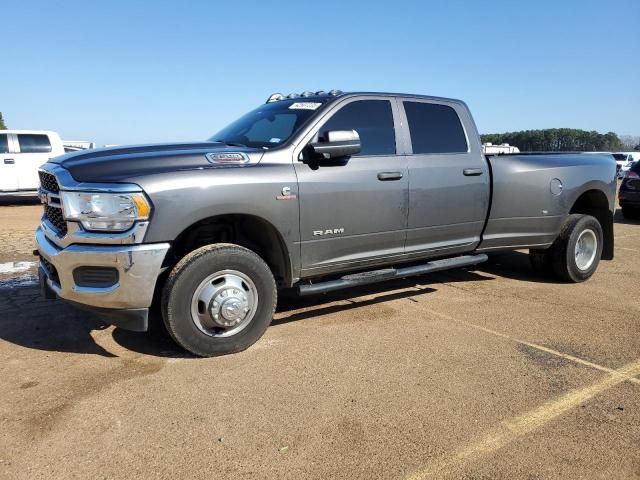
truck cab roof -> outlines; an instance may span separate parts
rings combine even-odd
[[[346,98],[356,96],[373,96],[396,97],[417,98],[426,100],[450,102],[465,104],[465,102],[459,99],[445,97],[417,94],[410,93],[388,92],[362,91],[352,91],[348,92],[336,91],[331,91],[337,93],[323,92],[317,92],[313,94],[295,94],[283,95],[276,92],[270,96],[266,103],[269,103],[284,100],[293,100],[310,102],[319,101],[324,103],[329,99],[334,100],[340,98]],[[274,96],[281,96],[278,98],[271,100]]]

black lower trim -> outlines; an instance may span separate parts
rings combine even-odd
[[[49,300],[53,300],[57,298],[56,294],[49,286],[47,282],[47,277],[48,277],[47,273],[43,267],[39,265],[38,272],[40,292],[43,299]]]
[[[400,268],[389,268],[346,275],[338,279],[321,282],[313,284],[304,284],[298,286],[298,293],[302,296],[329,292],[346,288],[372,284],[396,278],[402,278],[456,268],[469,267],[484,262],[489,258],[484,254],[472,254],[455,257],[433,260],[424,264],[417,265]]]
[[[96,307],[69,301],[70,304],[79,309],[93,313],[102,320],[107,323],[126,330],[138,332],[146,332],[148,329],[148,316],[149,308],[127,309],[115,309]]]

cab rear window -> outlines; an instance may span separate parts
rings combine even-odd
[[[21,154],[22,153],[47,153],[52,151],[51,143],[47,135],[39,134],[17,134]]]

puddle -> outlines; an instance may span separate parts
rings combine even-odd
[[[19,261],[15,262],[0,263],[0,290],[21,288],[22,287],[32,287],[38,284],[38,277],[32,273],[37,265],[37,262],[27,261]]]
[[[8,275],[25,272],[36,266],[36,262],[22,261],[16,262],[0,263],[0,275]]]
[[[5,279],[0,279],[0,290],[12,289],[37,286],[39,281],[37,277],[33,275],[20,275],[11,278]]]

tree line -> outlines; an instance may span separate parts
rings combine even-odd
[[[482,142],[497,144],[507,143],[518,148],[523,152],[548,151],[615,151],[623,149],[623,143],[616,133],[610,132],[604,134],[594,131],[588,131],[577,129],[559,128],[552,129],[530,130],[493,134],[485,134],[481,135]]]
[[[0,112],[0,130],[6,130],[7,128],[2,115],[2,112]]]

